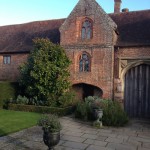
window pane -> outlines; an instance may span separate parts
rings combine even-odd
[[[88,59],[88,56],[85,54],[83,54],[82,58],[86,60]]]
[[[10,64],[10,56],[8,56],[7,59],[7,63]]]
[[[3,57],[3,61],[5,65],[6,63],[6,57]]]
[[[80,72],[83,71],[83,62],[81,58],[79,66],[79,70]]]
[[[91,37],[91,28],[88,28],[87,31],[87,39],[90,39]]]
[[[87,60],[85,63],[85,71],[89,71],[89,62]]]
[[[82,39],[85,39],[86,37],[86,31],[84,27],[82,29]]]

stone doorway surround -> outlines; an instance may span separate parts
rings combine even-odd
[[[114,81],[114,99],[118,101],[119,101],[123,108],[124,108],[124,97],[125,81],[125,75],[128,71],[129,70],[132,68],[142,64],[146,64],[150,65],[150,58],[148,57],[142,58],[144,59],[138,58],[130,58],[126,57],[128,58],[119,58],[118,74],[119,74],[118,78],[115,78]]]

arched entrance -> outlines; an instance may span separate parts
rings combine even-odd
[[[77,94],[80,99],[84,99],[85,97],[92,96],[97,96],[102,97],[103,93],[101,89],[95,86],[88,84],[82,83],[78,83],[80,84],[74,84],[73,87],[74,91],[75,90]]]
[[[129,69],[126,73],[125,76],[124,95],[124,106],[125,110],[130,117],[133,118],[146,118],[144,119],[150,118],[150,65],[148,64],[141,64],[139,65]]]

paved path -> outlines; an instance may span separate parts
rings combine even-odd
[[[142,122],[135,121],[129,124],[128,126],[120,128],[109,128],[105,127],[102,129],[97,129],[85,123],[82,123],[72,118],[68,117],[64,117],[60,119],[63,126],[63,128],[61,132],[61,140],[58,146],[55,147],[55,150],[150,150],[150,124]],[[4,137],[0,137],[0,150],[46,150],[48,149],[43,142],[42,137],[43,132],[40,127],[33,127]]]

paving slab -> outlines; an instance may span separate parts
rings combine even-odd
[[[112,150],[114,149],[103,147],[102,147],[94,145],[90,145],[86,150]]]
[[[112,143],[122,143],[123,141],[123,139],[116,138],[108,137],[105,141]]]
[[[72,142],[68,141],[64,143],[63,146],[70,147],[71,148],[84,150],[87,146],[88,148],[88,144],[76,142]]]
[[[59,143],[54,149],[55,150],[150,150],[150,127],[149,123],[133,122],[124,127],[119,128],[109,127],[104,127],[100,129],[95,128],[89,123],[83,122],[73,118],[69,116],[60,118],[63,128],[61,131],[61,139]],[[27,129],[8,135],[9,136],[0,137],[0,150],[47,150],[48,148],[44,143],[42,137],[43,139],[43,132],[41,128],[41,127],[36,126],[31,128]]]
[[[131,146],[130,145],[126,145],[115,143],[108,143],[107,147],[112,149],[115,150],[137,150],[137,147]]]

